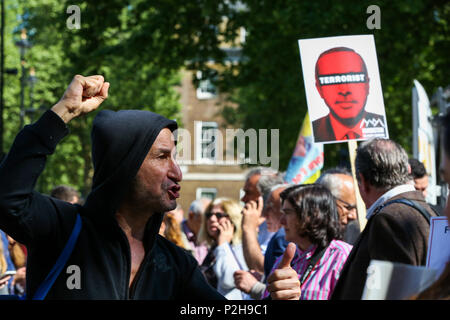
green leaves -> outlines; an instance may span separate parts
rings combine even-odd
[[[297,138],[307,108],[297,39],[358,34],[374,34],[383,89],[390,136],[411,152],[412,130],[411,92],[414,79],[418,79],[425,87],[430,98],[438,86],[448,86],[448,73],[450,61],[447,57],[449,50],[448,24],[450,11],[449,2],[418,0],[407,2],[376,1],[381,10],[381,30],[369,30],[366,26],[367,15],[365,9],[374,2],[362,1],[280,1],[248,0],[244,2],[250,10],[234,17],[237,22],[229,22],[228,26],[244,26],[248,33],[243,49],[246,61],[238,65],[233,72],[225,73],[221,89],[232,93],[230,100],[239,105],[236,116],[231,116],[228,109],[225,113],[230,122],[243,128],[280,128],[280,164],[282,169],[286,168],[293,151],[293,146]],[[330,167],[339,164],[345,157],[347,150],[347,144],[325,145],[325,166]]]

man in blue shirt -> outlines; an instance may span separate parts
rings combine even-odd
[[[283,254],[288,243],[285,239],[285,232],[280,223],[281,214],[281,203],[280,194],[288,185],[284,184],[280,184],[272,187],[269,192],[269,195],[263,209],[262,216],[265,217],[267,225],[269,231],[274,232],[274,234],[268,244],[267,249],[263,257],[263,266],[264,278],[260,281],[251,273],[242,270],[235,272],[235,283],[237,288],[249,294],[254,299],[260,299],[266,287],[265,282],[271,270],[276,259]],[[257,210],[257,207],[253,203],[245,208],[244,210]],[[262,199],[260,196],[259,201],[259,206],[262,206]]]

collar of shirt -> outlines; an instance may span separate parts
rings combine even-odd
[[[311,244],[305,251],[301,250],[297,245],[296,251],[296,255],[294,256],[293,263],[296,263],[303,260],[307,260],[311,259],[312,255],[314,254],[315,250],[317,247],[317,245]]]
[[[362,130],[360,127],[363,117],[356,125],[352,127],[348,127],[343,124],[339,121],[330,113],[329,115],[330,117],[331,126],[332,126],[336,140],[347,140],[343,137],[350,131],[352,131],[358,134],[361,138],[363,137]]]
[[[413,191],[415,191],[415,189],[413,185],[409,184],[405,184],[393,188],[385,193],[374,202],[371,207],[367,210],[366,219],[369,220],[369,219],[374,213],[376,209],[388,200],[402,193]]]

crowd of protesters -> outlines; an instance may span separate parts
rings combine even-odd
[[[194,199],[186,212],[179,206],[161,216],[159,235],[170,241],[191,257],[189,263],[195,262],[205,281],[225,298],[234,300],[285,299],[309,300],[314,299],[361,299],[370,261],[374,259],[423,266],[426,262],[430,226],[429,218],[444,213],[450,219],[449,203],[441,212],[425,202],[427,183],[422,165],[416,160],[409,159],[403,147],[390,139],[370,139],[359,144],[355,163],[357,184],[347,168],[335,168],[325,171],[315,183],[302,185],[284,184],[283,173],[267,168],[254,168],[249,171],[243,184],[244,196],[240,199],[228,199],[220,196],[214,199]],[[26,286],[27,248],[0,230],[0,272],[15,271],[15,273],[0,279],[0,294],[24,295]],[[441,128],[443,149],[440,172],[446,183],[450,183],[450,113],[442,117]],[[450,299],[449,263],[439,278],[428,290],[413,297],[416,299]],[[69,187],[57,186],[49,196],[74,204],[81,202],[79,193]],[[367,225],[360,231],[355,192],[357,187],[367,209]],[[172,268],[170,264],[164,265],[169,258],[160,255],[161,268]],[[175,198],[179,188],[171,186],[169,194]],[[130,190],[139,186],[144,185],[137,183]],[[127,194],[127,201],[134,199]],[[203,293],[211,292],[206,288]]]
[[[185,216],[181,206],[164,214],[159,234],[181,247],[195,257],[207,281],[228,299],[236,300],[247,299],[263,299],[269,297],[268,279],[282,262],[283,254],[289,242],[296,243],[295,254],[289,264],[297,273],[301,288],[300,299],[330,299],[354,244],[360,235],[353,178],[347,168],[338,167],[324,171],[316,183],[304,185],[283,184],[282,173],[262,167],[251,169],[247,175],[244,188],[245,194],[241,200],[222,198],[211,199],[203,198],[193,201]],[[0,294],[23,294],[25,286],[26,261],[27,249],[0,230],[2,238],[0,242],[0,269],[2,274],[8,271],[16,271],[15,275],[7,276],[1,280]],[[416,201],[423,202],[428,184],[424,182],[426,174],[423,164],[415,159],[408,159],[412,172],[405,171],[401,182],[396,185],[410,186],[407,192],[413,192]],[[51,196],[71,203],[81,202],[80,194],[72,187],[61,185],[52,189]],[[416,265],[424,265],[428,226],[424,224],[420,260],[406,262]],[[364,279],[364,270],[361,270],[359,292],[355,291],[357,286],[352,284],[350,290],[354,298],[360,295]],[[405,154],[400,146],[391,141],[377,141],[395,145],[406,160]],[[400,256],[385,255],[389,261],[403,261]],[[404,255],[414,255],[418,253],[404,248]],[[354,264],[358,268],[367,268],[367,262]],[[397,234],[392,237],[391,242],[402,241]],[[424,195],[423,199],[411,186]],[[405,211],[399,206],[398,212]],[[309,261],[314,261],[312,268]],[[372,254],[371,258],[379,257]]]

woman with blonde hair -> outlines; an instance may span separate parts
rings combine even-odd
[[[175,244],[180,247],[186,250],[192,254],[192,251],[187,247],[183,241],[182,234],[181,226],[178,221],[176,216],[173,211],[167,212],[164,215],[159,232],[159,234]]]
[[[201,268],[209,283],[228,299],[233,300],[241,300],[245,298],[240,290],[235,287],[234,279],[233,275],[235,271],[248,269],[244,258],[241,239],[242,235],[241,226],[242,215],[241,212],[242,208],[237,201],[227,198],[217,198],[211,202],[205,211],[205,218],[199,234],[199,243],[205,242],[209,247],[208,253],[201,266]]]

